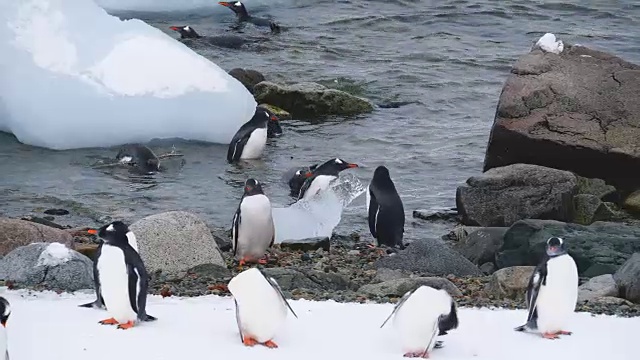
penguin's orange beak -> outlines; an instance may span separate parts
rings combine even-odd
[[[271,122],[272,121],[277,121],[279,120],[277,116],[273,115],[270,117]]]
[[[175,26],[171,26],[169,27],[171,30],[178,31],[181,29]]]
[[[97,235],[98,233],[98,231],[94,229],[91,229],[87,230],[88,233],[93,235]]]
[[[351,163],[347,165],[347,168],[358,168],[359,166],[359,165],[352,163]]]
[[[223,6],[228,7],[232,6],[233,5],[229,2],[218,2],[218,4]]]

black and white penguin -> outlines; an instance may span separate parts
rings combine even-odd
[[[308,176],[301,187],[298,195],[298,199],[308,199],[314,196],[321,191],[328,189],[332,181],[338,178],[340,172],[347,169],[360,167],[354,163],[349,163],[339,158],[335,158],[324,163],[316,167],[312,172],[311,176]]]
[[[271,114],[268,110],[258,106],[252,118],[247,122],[241,126],[232,139],[228,147],[227,160],[230,163],[236,162],[242,159],[256,159],[261,157],[265,147],[268,134],[268,127],[267,123],[270,121],[278,121],[277,117]]]
[[[0,351],[0,358],[3,360],[9,360],[8,343],[8,338],[6,328],[7,322],[11,314],[11,310],[10,303],[5,298],[0,296]]]
[[[263,109],[267,111],[267,112],[270,116],[271,121],[268,121],[267,126],[267,137],[270,138],[275,138],[279,137],[284,133],[280,124],[279,117],[273,113],[273,112],[268,109],[264,108],[261,109]]]
[[[289,311],[297,318],[296,314],[290,306],[275,279],[268,277],[257,268],[251,268],[240,273],[230,280],[227,287],[234,299],[236,310],[236,318],[241,340],[245,346],[253,346],[259,343],[270,348],[277,348],[278,346],[273,340],[278,331],[283,326]]]
[[[100,228],[96,233],[103,241],[100,253],[96,258],[98,279],[100,288],[99,293],[103,299],[111,318],[99,322],[104,325],[118,325],[118,329],[128,329],[134,326],[137,320],[144,321],[157,320],[146,313],[147,290],[149,279],[145,266],[138,252],[130,245],[128,236],[129,230],[128,226],[120,221],[115,221]]]
[[[442,343],[436,340],[437,335],[446,335],[448,331],[457,328],[459,324],[455,302],[445,289],[437,289],[424,285],[412,291],[407,292],[401,299],[381,327],[382,328],[393,315],[394,317],[393,323],[400,336],[404,357],[419,358],[429,358],[429,353],[432,349],[442,347]]]
[[[368,222],[370,231],[372,235],[378,241],[378,246],[383,245],[390,247],[397,247],[404,248],[403,239],[405,219],[404,207],[401,199],[390,176],[389,171],[385,166],[379,166],[375,169],[373,177],[366,191],[367,199]]]
[[[141,144],[128,144],[121,147],[115,159],[120,163],[132,166],[138,170],[144,172],[151,172],[160,171],[160,160],[150,148]]]
[[[193,27],[186,25],[188,26],[171,26],[168,28],[179,33],[181,39],[201,39],[207,43],[211,45],[226,48],[234,49],[238,49],[249,42],[244,38],[236,35],[224,34],[226,35],[204,36],[200,35]]]
[[[546,339],[557,339],[561,335],[571,335],[572,332],[565,330],[574,312],[578,296],[578,271],[575,261],[567,252],[566,245],[563,239],[558,237],[552,237],[547,240],[545,257],[535,269],[530,278],[527,289],[526,296],[528,311],[527,323],[514,329],[517,331],[536,330]]]
[[[307,179],[313,175],[313,171],[318,167],[318,164],[313,164],[313,165],[306,167],[296,169],[292,169],[293,171],[287,173],[288,181],[287,181],[290,191],[290,195],[297,198],[300,192],[301,188]]]
[[[264,193],[261,185],[256,179],[249,179],[245,181],[244,189],[244,193],[233,218],[232,233],[232,245],[234,257],[239,260],[240,266],[250,262],[266,264],[266,250],[275,242],[275,227],[272,214],[272,207],[269,199]]]
[[[228,8],[232,10],[236,14],[236,18],[239,23],[248,22],[260,27],[269,27],[272,32],[276,33],[281,30],[279,25],[273,21],[269,19],[256,17],[249,15],[248,11],[243,3],[239,1],[233,2],[219,2],[217,3]]]

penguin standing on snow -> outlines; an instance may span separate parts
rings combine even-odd
[[[230,163],[236,162],[242,159],[256,159],[261,157],[265,147],[268,134],[268,127],[267,123],[270,121],[278,122],[278,118],[267,110],[258,106],[252,118],[246,123],[241,126],[232,139],[228,147],[227,160]]]
[[[253,346],[259,343],[270,348],[276,348],[279,346],[272,340],[285,321],[289,310],[297,319],[297,316],[287,301],[275,279],[267,277],[258,268],[251,268],[240,273],[230,280],[228,288],[234,299],[236,310],[236,318],[241,340],[245,346]]]
[[[560,335],[569,335],[573,333],[565,330],[569,318],[574,312],[578,296],[578,273],[576,264],[572,257],[567,253],[566,245],[563,239],[558,237],[552,237],[547,240],[546,247],[546,253],[541,262],[535,269],[530,278],[527,289],[526,296],[528,311],[527,323],[514,329],[517,331],[538,330],[545,339],[558,339]]]
[[[373,237],[377,239],[378,246],[383,245],[391,247],[397,246],[404,249],[403,240],[405,218],[404,207],[401,199],[390,176],[389,171],[385,166],[380,166],[375,169],[373,177],[367,190],[367,202],[368,222],[370,231]]]
[[[353,163],[349,163],[339,158],[335,158],[324,163],[318,166],[312,171],[310,177],[307,173],[307,178],[301,187],[298,195],[298,199],[309,199],[321,191],[327,189],[333,180],[337,179],[341,171],[351,168],[358,168],[359,166]]]
[[[403,357],[420,358],[429,358],[429,353],[432,349],[442,347],[442,343],[435,340],[438,335],[445,335],[450,330],[457,328],[459,323],[455,303],[449,294],[444,289],[438,290],[428,286],[421,286],[416,289],[408,292],[403,296],[389,316],[382,325],[381,329],[390,318],[395,315],[393,322],[394,326],[400,335],[402,347],[405,353]]]
[[[264,258],[267,249],[274,244],[275,236],[275,227],[272,214],[272,209],[270,201],[263,191],[261,184],[256,179],[248,179],[245,183],[243,196],[233,218],[232,233],[232,241],[234,257],[239,260],[240,266],[248,262],[257,262],[263,264],[267,262]]]
[[[103,241],[100,253],[96,258],[98,279],[100,288],[99,294],[103,299],[111,318],[98,322],[104,325],[118,325],[118,329],[129,329],[135,325],[136,320],[145,321],[157,320],[146,313],[146,303],[149,278],[143,262],[138,252],[130,245],[128,236],[129,230],[128,226],[119,220],[99,228],[97,234]]]
[[[9,360],[8,343],[8,339],[6,329],[6,325],[9,317],[11,313],[10,303],[5,298],[0,296],[0,350],[0,359],[5,360]]]

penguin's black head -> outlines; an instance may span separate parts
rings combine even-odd
[[[338,158],[337,158],[330,161],[331,166],[337,169],[338,172],[351,168],[358,168],[359,166],[358,164],[346,162],[345,160]]]
[[[376,168],[373,176],[376,178],[380,178],[384,177],[385,178],[389,178],[390,176],[390,174],[388,168],[385,166],[381,165]]]
[[[281,136],[283,132],[280,123],[279,119],[273,112],[266,108],[261,106],[257,106],[254,115],[254,121],[263,122],[266,116],[267,125],[268,137],[273,138]]]
[[[246,180],[244,188],[244,195],[247,196],[255,195],[259,194],[263,194],[263,190],[261,184],[256,180],[252,178]]]
[[[155,155],[151,149],[144,145],[138,144],[133,144],[131,145],[126,145],[121,148],[116,156],[116,158],[120,163],[138,167],[140,169],[148,172],[153,171],[160,171],[160,159]]]
[[[239,1],[234,1],[236,2],[219,2],[217,3],[228,8],[232,10],[239,18],[246,17],[248,16],[248,13],[243,3]]]
[[[552,237],[547,240],[546,251],[546,252],[549,257],[553,257],[562,255],[567,253],[565,243],[562,238],[558,237]]]
[[[174,26],[168,27],[172,30],[179,32],[181,36],[181,38],[200,38],[201,36],[191,27],[187,25],[188,26]]]
[[[123,245],[128,243],[128,239],[127,234],[130,231],[127,225],[121,221],[115,221],[111,223],[103,226],[97,230],[92,230],[87,231],[91,234],[96,234],[106,243],[112,245]]]
[[[4,327],[6,327],[6,324],[11,313],[11,310],[9,302],[4,297],[0,297],[0,324]]]

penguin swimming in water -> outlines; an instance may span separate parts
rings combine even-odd
[[[160,160],[150,148],[141,144],[128,144],[121,147],[115,159],[120,163],[129,165],[143,172],[151,172],[160,171]]]
[[[170,26],[169,28],[174,31],[179,32],[181,39],[201,39],[205,41],[211,45],[221,47],[233,49],[240,49],[244,45],[249,43],[250,41],[242,37],[235,35],[225,35],[207,36],[203,36],[197,33],[193,27],[186,25],[188,26]],[[257,40],[250,42],[259,42]]]
[[[563,239],[558,237],[552,237],[547,240],[546,247],[546,253],[541,262],[535,269],[530,278],[527,289],[526,296],[528,311],[527,323],[514,329],[517,331],[538,330],[544,339],[558,339],[560,335],[569,335],[573,333],[565,330],[570,316],[574,313],[578,295],[578,271],[575,261],[567,252],[566,245]]]
[[[270,138],[275,138],[280,137],[283,133],[283,132],[278,116],[268,109],[261,107],[261,109],[264,109],[270,116],[271,121],[268,121],[267,126],[267,137]]]
[[[287,176],[289,179],[287,182],[290,189],[290,195],[297,198],[300,192],[300,190],[307,178],[311,177],[313,175],[313,171],[318,167],[318,164],[313,164],[313,165],[299,169],[287,174]]]
[[[268,277],[257,268],[251,268],[240,273],[230,280],[228,288],[234,299],[236,310],[236,318],[241,340],[245,346],[253,346],[259,343],[270,348],[275,348],[279,346],[272,340],[285,322],[289,310],[297,319],[297,316],[286,299],[275,279]]]
[[[104,241],[100,253],[96,258],[98,276],[100,288],[99,293],[102,298],[111,317],[98,323],[105,325],[118,325],[118,329],[128,329],[134,326],[137,320],[144,321],[157,320],[146,313],[147,290],[149,279],[145,266],[138,252],[130,245],[128,235],[129,229],[127,225],[120,221],[116,221],[101,227],[96,234]]]
[[[236,14],[236,18],[239,23],[248,22],[260,27],[269,27],[271,31],[275,33],[280,32],[280,26],[276,23],[269,19],[256,17],[249,15],[248,11],[243,3],[239,1],[233,2],[218,2],[218,4],[226,7],[232,10]]]
[[[390,247],[397,247],[404,248],[403,239],[405,219],[404,207],[401,199],[390,176],[389,171],[385,166],[379,166],[375,169],[373,177],[367,189],[367,202],[368,222],[370,231],[373,237],[377,239],[378,246],[383,245]]]
[[[306,175],[307,177],[300,189],[298,196],[298,199],[308,199],[314,196],[319,192],[328,188],[332,181],[338,178],[340,172],[350,168],[358,168],[359,166],[354,163],[349,163],[339,158],[335,158],[320,165],[315,168],[310,176]]]
[[[236,162],[242,159],[256,159],[261,157],[265,147],[268,134],[268,127],[267,123],[270,121],[278,121],[278,118],[262,107],[258,106],[252,118],[247,122],[241,126],[232,139],[228,147],[227,160],[230,163]]]
[[[0,359],[5,360],[9,360],[8,343],[8,338],[6,328],[7,322],[11,313],[11,309],[10,304],[5,298],[0,296],[0,351]]]
[[[261,185],[256,179],[249,179],[245,181],[244,189],[244,193],[232,220],[232,242],[233,254],[241,266],[248,262],[257,262],[263,264],[267,262],[264,258],[267,249],[273,245],[275,238],[275,227],[272,214],[272,207],[269,199],[264,193]]]
[[[442,343],[435,340],[438,335],[446,335],[448,331],[457,328],[459,324],[455,302],[445,289],[438,290],[424,285],[406,293],[394,308],[392,312],[382,325],[381,329],[389,319],[395,315],[393,322],[394,326],[400,335],[404,357],[419,358],[429,358],[429,353],[432,349],[442,347]]]

